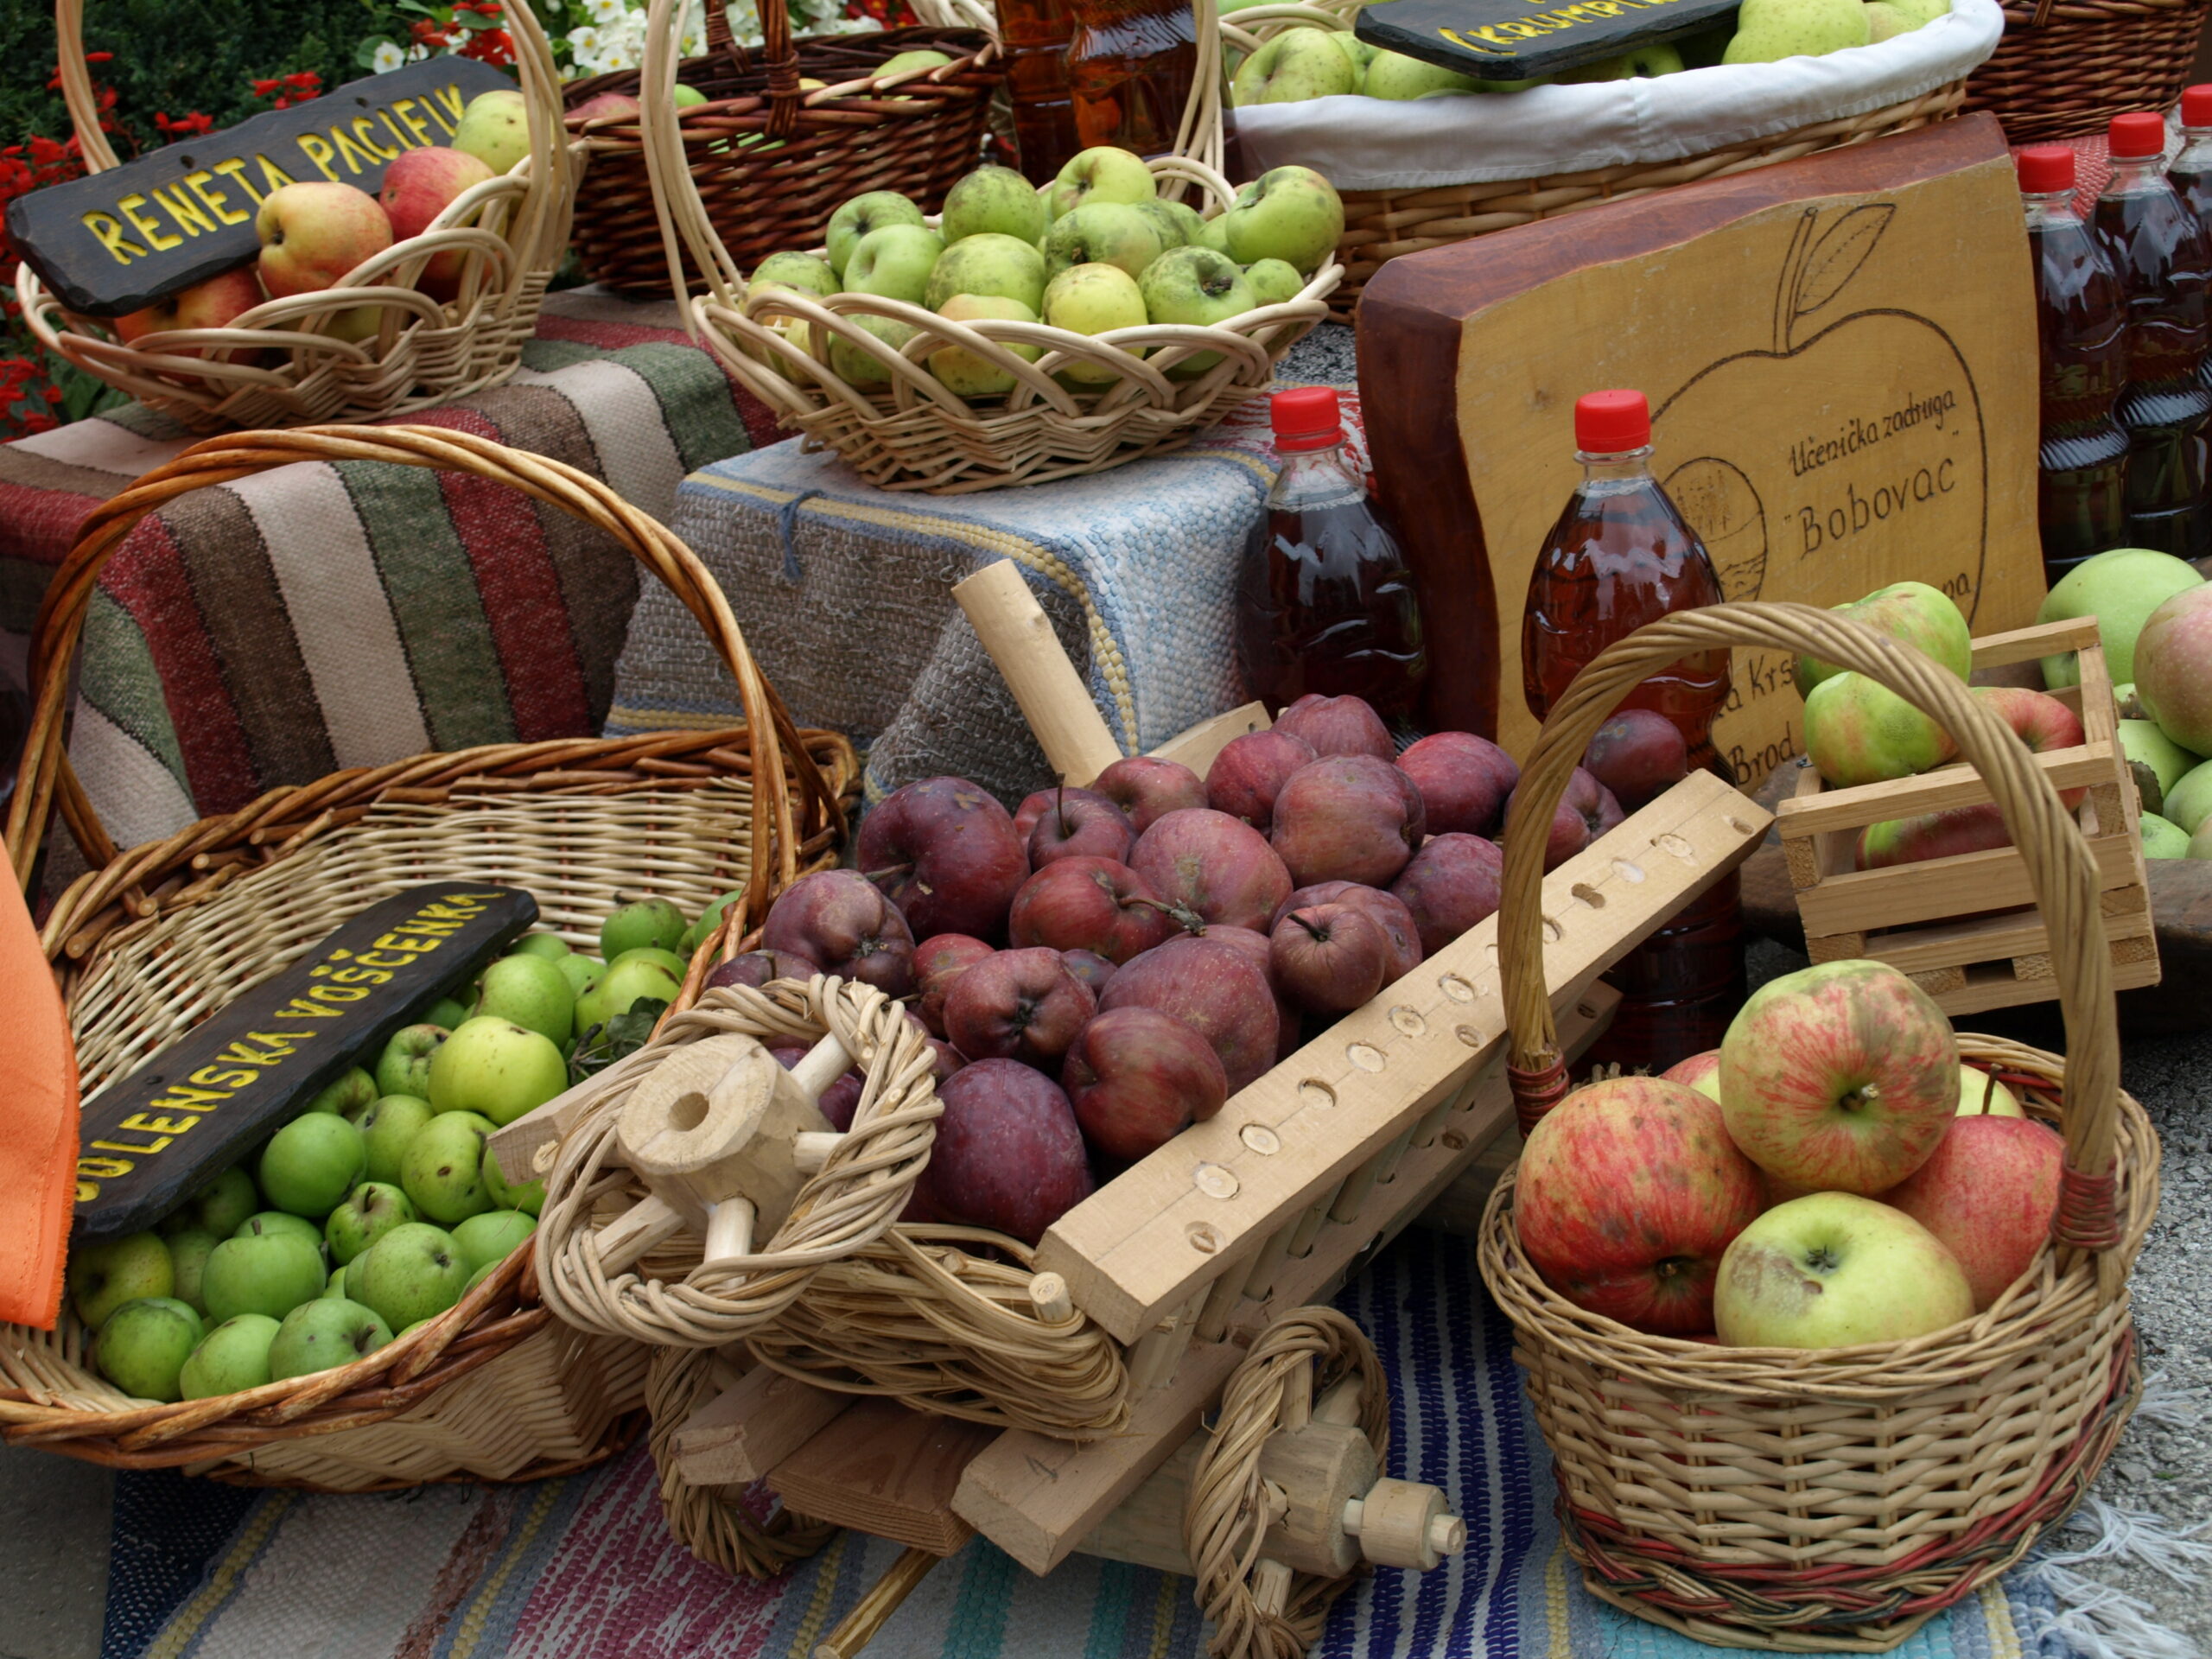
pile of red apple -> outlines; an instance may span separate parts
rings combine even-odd
[[[1990,1074],[1961,1064],[1951,1025],[1928,995],[1887,963],[1853,960],[1817,965],[1764,985],[1736,1016],[1719,1049],[1689,1058],[1660,1077],[1625,1077],[1591,1084],[1558,1103],[1527,1139],[1512,1210],[1521,1246],[1548,1286],[1576,1306],[1647,1332],[1750,1347],[1821,1349],[1898,1340],[1937,1332],[1989,1308],[2035,1262],[2056,1208],[2063,1142]]]

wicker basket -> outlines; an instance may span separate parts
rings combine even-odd
[[[532,153],[511,173],[476,186],[450,204],[433,227],[372,257],[330,289],[264,302],[224,328],[165,330],[124,345],[104,324],[69,315],[26,265],[15,276],[26,323],[44,347],[199,433],[372,419],[428,408],[505,381],[518,365],[547,286],[568,241],[577,165],[563,135],[558,75],[543,30],[527,4],[509,7],[506,16],[529,120]],[[62,87],[87,168],[96,174],[119,164],[100,129],[82,43],[82,0],[55,0]],[[444,304],[414,286],[431,257],[450,252],[462,257],[457,299]],[[377,332],[357,344],[323,332],[341,312],[376,311]]]
[[[673,112],[684,166],[712,226],[741,270],[773,251],[818,245],[836,207],[868,190],[895,189],[934,213],[954,181],[978,164],[991,99],[1003,79],[996,36],[946,15],[939,26],[793,42],[785,5],[770,3],[761,12],[765,44],[756,55],[733,43],[722,5],[708,6],[709,55],[683,64],[682,79],[713,101]],[[586,274],[627,293],[664,296],[671,292],[670,263],[638,120],[607,116],[578,124],[592,158],[578,194],[574,242]],[[950,65],[876,81],[877,67],[896,53],[928,47],[954,58]],[[573,83],[567,92],[570,109],[600,92],[638,93],[641,73],[627,70]],[[688,291],[707,287],[696,257],[683,259]],[[829,83],[821,90],[800,91],[801,77]]]
[[[581,944],[622,895],[645,892],[696,911],[728,888],[743,888],[728,926],[749,928],[782,884],[832,859],[859,772],[850,744],[831,733],[797,730],[751,660],[725,600],[696,556],[663,527],[586,474],[461,432],[399,426],[245,434],[202,442],[93,512],[47,594],[31,648],[37,703],[6,830],[16,877],[29,878],[49,806],[56,804],[94,868],[59,897],[41,936],[67,996],[86,1093],[130,1073],[184,1030],[307,950],[353,913],[436,874],[513,882],[535,893],[546,924]],[[748,723],[725,730],[494,746],[340,772],[305,786],[276,788],[234,814],[206,819],[167,840],[117,852],[71,773],[60,742],[73,659],[102,564],[146,512],[190,491],[301,461],[375,460],[498,479],[607,531],[687,603],[737,680]],[[198,1465],[223,1477],[359,1491],[461,1473],[491,1479],[536,1477],[601,1456],[617,1442],[644,1384],[644,1349],[550,1324],[526,1249],[430,1326],[349,1366],[225,1397],[162,1406],[131,1402],[91,1371],[73,1315],[53,1332],[0,1326],[0,1421],[9,1439],[122,1467]]]
[[[1509,829],[1499,938],[1513,1037],[1512,1079],[1524,1130],[1567,1090],[1541,975],[1541,846],[1524,825],[1545,822],[1596,727],[1639,681],[1686,653],[1724,645],[1815,655],[1872,676],[1947,727],[1986,783],[2026,863],[2056,949],[2069,1058],[1987,1039],[1962,1037],[1961,1048],[2023,1091],[2035,1116],[2063,1123],[2067,1151],[2053,1243],[1992,1307],[1966,1322],[1907,1341],[1815,1352],[1724,1347],[1642,1333],[1574,1306],[1547,1287],[1517,1245],[1510,1173],[1493,1194],[1478,1243],[1484,1277],[1514,1325],[1531,1401],[1556,1463],[1565,1536],[1592,1592],[1634,1614],[1712,1643],[1821,1653],[1884,1651],[2012,1565],[2071,1509],[2105,1459],[2139,1393],[2126,1279],[2157,1207],[2158,1140],[2141,1107],[2120,1090],[2111,964],[2098,924],[2097,872],[2085,842],[2024,746],[1955,679],[1921,657],[1831,613],[1796,605],[1718,606],[1649,626],[1601,654],[1555,707],[1522,775],[1529,804]]]
[[[2170,109],[2190,79],[2210,0],[2003,0],[2006,29],[1995,53],[1967,81],[1965,110],[1994,113],[2015,147],[2103,132],[2111,116],[2132,111]]]

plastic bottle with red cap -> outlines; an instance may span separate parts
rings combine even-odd
[[[1544,718],[1583,667],[1613,642],[1659,617],[1720,602],[1722,595],[1710,556],[1652,473],[1652,427],[1647,399],[1638,390],[1608,390],[1586,394],[1575,404],[1573,429],[1583,477],[1543,544],[1532,571],[1524,608],[1521,641],[1524,696],[1532,715]],[[1596,1058],[1659,1070],[1718,1044],[1745,993],[1738,886],[1732,874],[1680,913],[1607,975],[1624,997],[1612,1026],[1593,1053]],[[1737,781],[1717,752],[1712,730],[1730,695],[1730,653],[1721,651],[1686,658],[1643,682],[1624,706],[1656,710],[1681,731],[1693,766]]]
[[[2155,549],[2194,560],[2212,553],[2212,513],[2208,513],[2207,423],[2212,417],[2212,391],[2206,385],[2206,359],[2212,344],[2206,284],[2212,280],[2212,241],[2165,176],[2164,118],[2152,111],[2113,117],[2107,131],[2113,177],[2097,200],[2092,221],[2096,238],[2113,264],[2128,302],[2126,385],[2117,404],[2117,416],[2131,438],[2126,477],[2126,544]]]
[[[2128,542],[2126,480],[2130,441],[2114,413],[2126,381],[2127,302],[2110,260],[2075,207],[2075,155],[2067,145],[2023,149],[2014,156],[2025,213],[2038,320],[2040,376],[2038,520],[2046,577],[2052,583],[2087,557]]]
[[[2178,196],[2190,207],[2209,235],[2212,237],[2212,83],[2185,88],[2181,98],[2179,112],[2183,146],[2168,168],[2168,178]]]
[[[1338,393],[1328,386],[1307,386],[1276,391],[1270,399],[1270,419],[1281,467],[1241,563],[1237,586],[1236,656],[1249,693],[1276,711],[1307,694],[1359,696],[1393,721],[1411,718],[1428,667],[1418,597],[1397,539],[1369,496],[1364,480],[1346,458]]]

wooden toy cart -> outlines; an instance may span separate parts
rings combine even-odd
[[[829,979],[710,991],[669,1019],[649,1046],[496,1137],[503,1165],[546,1175],[539,1257],[543,1294],[562,1319],[655,1344],[661,1397],[699,1403],[678,1427],[657,1430],[672,1515],[700,1491],[765,1480],[794,1513],[906,1542],[910,1554],[824,1646],[855,1652],[938,1558],[978,1530],[1040,1575],[1077,1549],[1195,1573],[1221,1654],[1283,1656],[1307,1647],[1359,1559],[1429,1567],[1464,1536],[1433,1488],[1376,1479],[1385,1449],[1382,1379],[1363,1337],[1321,1303],[1459,1174],[1510,1121],[1496,921],[1478,925],[1058,1220],[1035,1249],[978,1230],[895,1224],[927,1153],[938,1107],[918,1027],[872,988]],[[1678,785],[1544,879],[1544,976],[1570,1059],[1599,1033],[1615,1001],[1598,975],[1749,854],[1771,820],[1759,806],[1702,773]],[[1120,755],[1017,570],[1001,563],[956,588],[1058,772],[1079,784]],[[1161,751],[1202,772],[1229,738],[1266,721],[1257,707],[1205,723]],[[811,1097],[855,1058],[867,1081],[849,1134],[830,1132]],[[721,1505],[718,1556],[734,1566],[772,1567],[777,1542]],[[816,1046],[788,1074],[747,1043],[766,1038]]]

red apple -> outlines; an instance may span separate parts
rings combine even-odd
[[[1618,799],[1584,768],[1576,767],[1555,810],[1547,842],[1544,867],[1547,872],[1557,868],[1622,822],[1625,816]],[[1512,798],[1508,798],[1507,823],[1511,824]]]
[[[1949,809],[1869,825],[1860,832],[1856,849],[1857,867],[1861,869],[1882,868],[1910,862],[2010,846],[2012,842],[1999,808],[1990,803]]]
[[[995,953],[992,945],[965,934],[950,933],[931,936],[916,946],[914,957],[915,987],[919,995],[915,1012],[925,1028],[934,1036],[944,1036],[944,1003],[953,982],[968,968]]]
[[[1008,918],[1009,936],[1014,946],[1089,950],[1119,964],[1166,940],[1175,926],[1153,886],[1127,865],[1101,858],[1058,859],[1029,878],[1016,893]]]
[[[1689,1056],[1660,1074],[1664,1079],[1676,1082],[1694,1089],[1718,1103],[1719,1096],[1719,1074],[1720,1050],[1716,1048]]]
[[[281,186],[262,202],[254,226],[261,247],[257,267],[263,286],[271,297],[283,297],[328,289],[365,261],[392,245],[392,223],[375,197],[349,184],[314,181]]]
[[[1148,756],[1135,756],[1117,761],[1101,772],[1090,786],[1121,807],[1141,837],[1160,817],[1173,811],[1205,806],[1205,785],[1193,771],[1179,763]]]
[[[1294,886],[1282,861],[1256,830],[1225,814],[1201,807],[1169,812],[1141,834],[1130,866],[1165,901],[1185,906],[1203,920],[1259,930]]]
[[[1599,727],[1584,756],[1583,766],[1596,781],[1611,792],[1625,810],[1634,811],[1688,775],[1688,747],[1680,730],[1662,715],[1647,709],[1626,709],[1618,711]]]
[[[1851,959],[1819,964],[1771,981],[1752,994],[1730,1025],[1721,1047],[1721,1106],[1736,1143],[1762,1168],[1802,1188],[1874,1197],[1906,1179],[1926,1160],[1954,1120],[1959,1096],[1958,1048],[1948,1020],[1927,994],[1896,968],[1872,960]]]
[[[855,870],[830,870],[804,875],[776,899],[763,925],[761,944],[766,951],[798,956],[819,963],[826,974],[864,981],[893,997],[904,997],[912,990],[913,939],[905,918],[874,885]]]
[[[1366,755],[1388,762],[1395,760],[1397,751],[1385,723],[1367,702],[1353,696],[1331,697],[1309,693],[1283,710],[1273,728],[1302,739],[1320,756]]]
[[[1217,755],[1205,779],[1208,806],[1239,819],[1265,835],[1270,829],[1275,798],[1290,775],[1318,757],[1311,746],[1297,736],[1275,728],[1249,733],[1230,741]]]
[[[1423,843],[1389,889],[1414,916],[1423,955],[1432,955],[1497,911],[1502,896],[1503,852],[1497,843],[1480,836],[1454,833],[1433,836]]]
[[[716,966],[706,976],[703,989],[734,985],[759,988],[779,979],[810,980],[823,970],[811,960],[797,953],[763,949],[740,954]]]
[[[592,121],[615,118],[636,121],[642,114],[638,99],[613,92],[603,92],[566,111],[565,123],[573,129]]]
[[[1057,1062],[1098,1007],[1094,994],[1071,974],[1057,950],[1031,947],[997,953],[958,972],[944,1000],[943,1017],[946,1039],[970,1061],[1002,1057],[1039,1066]]]
[[[1095,995],[1101,995],[1116,970],[1116,964],[1100,954],[1084,949],[1062,950],[1062,957],[1071,974],[1091,990]]]
[[[1064,797],[1069,800],[1088,799],[1113,804],[1096,791],[1064,786],[1035,791],[1024,798],[1013,816],[1016,832],[1026,849],[1036,823],[1046,810]]]
[[[2063,1154],[2063,1141],[2042,1124],[2021,1116],[1957,1116],[1925,1162],[1902,1184],[1882,1195],[1883,1201],[1912,1217],[1950,1249],[1966,1272],[1977,1313],[1986,1309],[2031,1267],[2050,1233],[2057,1204]]]
[[[1273,913],[1269,932],[1292,909],[1325,903],[1347,902],[1364,907],[1382,929],[1394,953],[1386,973],[1386,983],[1393,982],[1419,965],[1423,957],[1417,922],[1402,900],[1387,890],[1348,881],[1329,881],[1299,888]]]
[[[469,189],[496,176],[491,168],[474,155],[440,145],[405,151],[388,164],[378,199],[390,219],[395,242],[421,235],[446,207]],[[417,284],[423,293],[442,300],[450,300],[457,295],[465,257],[459,251],[436,255],[428,263]]]
[[[229,327],[237,317],[264,302],[255,267],[246,266],[227,271],[181,289],[140,310],[114,319],[111,326],[121,341],[132,345],[148,334],[183,329]],[[198,346],[169,348],[164,354],[196,359],[205,355]],[[217,352],[216,360],[232,361],[232,352]]]
[[[993,942],[1003,937],[1007,907],[1028,873],[1027,855],[1003,805],[979,786],[960,778],[938,777],[907,785],[891,794],[861,820],[857,849],[858,869],[880,884],[918,937],[959,931]]]
[[[2135,640],[2133,663],[2136,693],[2144,710],[2170,741],[2196,754],[2212,753],[2212,584],[2198,584],[2173,594],[2150,613]]]
[[[1364,907],[1339,902],[1291,910],[1275,927],[1270,938],[1272,978],[1293,1002],[1307,1010],[1325,1014],[1343,1013],[1363,1005],[1381,990],[1394,952],[1381,927]]]
[[[939,1084],[965,1066],[966,1059],[951,1045],[933,1036],[926,1040],[934,1058],[933,1077]]]
[[[995,1230],[1034,1247],[1050,1224],[1094,1190],[1083,1137],[1067,1096],[1052,1079],[1015,1060],[995,1058],[972,1061],[945,1079],[937,1091],[943,1106],[929,1162],[916,1189],[922,1212],[931,1219]]]
[[[1067,1054],[1062,1077],[1078,1122],[1091,1144],[1108,1157],[1130,1161],[1142,1158],[1194,1122],[1205,1121],[1217,1113],[1228,1097],[1228,1079],[1220,1059],[1205,1038],[1179,1019],[1149,1007],[1131,1006],[1100,1014],[1085,1027]]]
[[[1764,1207],[1758,1172],[1731,1141],[1719,1105],[1694,1090],[1661,1078],[1623,1076],[1576,1090],[1544,1116],[1525,1142],[1513,1195],[1514,1224],[1522,1249],[1552,1288],[1577,1306],[1649,1332],[1688,1334],[1713,1329],[1714,1281],[1723,1252]]]
[[[1397,758],[1397,765],[1415,784],[1423,799],[1427,831],[1433,836],[1456,832],[1489,836],[1500,828],[1504,803],[1519,779],[1519,767],[1498,745],[1469,732],[1441,732],[1419,740]]]
[[[1129,1007],[1151,1007],[1180,1019],[1207,1039],[1223,1062],[1231,1094],[1256,1079],[1274,1065],[1281,1037],[1276,999],[1266,973],[1242,949],[1216,938],[1184,936],[1173,938],[1122,965],[1099,1002],[1103,1012]]]
[[[1299,887],[1339,879],[1376,886],[1388,883],[1403,869],[1426,831],[1421,798],[1412,780],[1389,762],[1364,754],[1326,755],[1287,779],[1277,798],[1270,842]]]
[[[1127,817],[1111,802],[1083,791],[1084,798],[1050,804],[1033,827],[1027,844],[1031,869],[1041,869],[1056,860],[1071,857],[1095,857],[1125,862],[1133,852],[1136,837]]]
[[[1303,1017],[1299,1006],[1292,1001],[1274,977],[1270,936],[1254,930],[1215,924],[1203,928],[1201,936],[1237,949],[1262,971],[1275,1000],[1278,1014],[1278,1037],[1275,1055],[1278,1061],[1294,1052],[1300,1046]]]
[[[2025,687],[2000,685],[1972,687],[1972,695],[2002,719],[2033,753],[2077,747],[2087,741],[2082,722],[2069,707],[2053,696]],[[2076,807],[2088,793],[2085,786],[2060,791],[2062,801],[2070,809]]]

